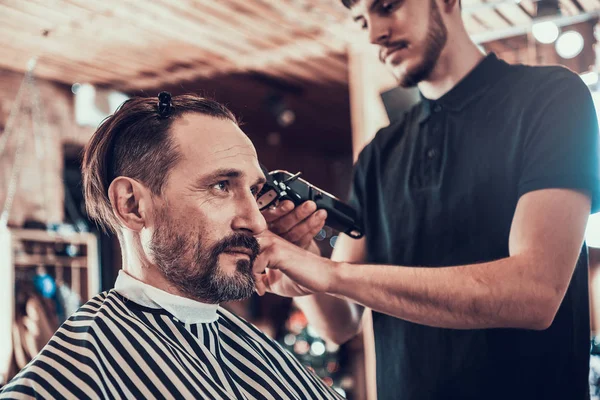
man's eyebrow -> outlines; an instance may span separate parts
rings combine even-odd
[[[369,7],[369,11],[371,11],[379,4],[380,0],[375,0]],[[358,16],[354,16],[353,19],[356,23],[357,22],[362,19],[364,20],[365,19],[363,15],[356,15]]]
[[[257,179],[253,186],[257,186],[265,184],[267,181],[265,177],[261,177]]]
[[[241,178],[244,174],[241,170],[222,168],[207,174],[198,178],[198,181],[211,181],[217,180],[223,178]]]
[[[370,5],[369,10],[370,11],[374,10],[376,6],[380,3],[380,0],[374,0],[372,4]]]
[[[208,174],[200,177],[197,182],[209,182],[211,183],[220,179],[226,178],[231,179],[237,179],[246,175],[242,170],[222,168],[224,169],[219,169]],[[253,186],[257,186],[266,183],[265,177],[260,176],[256,181]]]

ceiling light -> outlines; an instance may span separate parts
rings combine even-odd
[[[269,112],[274,116],[278,124],[282,127],[288,127],[294,123],[296,116],[293,110],[289,108],[285,100],[283,95],[278,93],[271,93],[265,99],[264,103]]]
[[[557,40],[559,35],[560,31],[558,27],[554,21],[535,22],[532,28],[532,33],[535,39],[539,42],[544,44],[548,44],[552,43]]]
[[[584,45],[584,38],[579,32],[575,31],[568,31],[560,35],[556,42],[556,50],[559,56],[565,59],[570,59],[575,57],[580,54],[583,49]]]

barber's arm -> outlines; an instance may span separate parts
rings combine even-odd
[[[335,337],[334,332],[343,338],[351,332],[355,333],[361,312],[343,301],[348,300],[405,320],[432,326],[457,329],[508,328],[545,329],[551,324],[567,289],[582,245],[585,228],[590,210],[590,198],[588,194],[568,189],[544,189],[527,193],[519,200],[513,220],[509,240],[509,257],[495,261],[478,264],[440,268],[422,268],[381,265],[367,265],[326,259],[306,251],[275,235],[268,233],[259,239],[262,251],[257,264],[258,268],[274,269],[316,296],[303,302],[310,319],[326,336]],[[268,273],[264,281],[267,289],[277,292],[270,285]],[[336,296],[340,301],[332,300],[324,294]],[[353,245],[343,240],[344,247]]]
[[[313,327],[325,338],[335,343],[341,344],[355,336],[360,330],[364,307],[346,299],[335,297],[322,292],[312,295],[294,297],[295,301],[307,317]],[[320,251],[313,238],[323,227],[326,214],[323,210],[320,214],[314,213],[316,206],[313,202],[309,201],[296,208],[291,201],[284,201],[276,208],[269,209],[263,212],[272,232],[276,233],[290,242],[319,256],[321,255]],[[340,234],[330,259],[337,262],[360,263],[365,261],[366,247],[364,238],[356,240],[342,234]],[[285,296],[294,295],[294,293],[287,293],[287,289],[295,284],[279,272],[271,271],[271,277],[279,278],[281,282],[285,281],[288,285],[284,288],[271,285],[270,290]]]
[[[269,232],[259,239],[262,249],[257,268],[274,269],[302,287],[305,293],[327,293],[402,319],[430,326],[461,329],[493,328],[497,327],[543,329],[551,324],[567,290],[580,252],[593,197],[596,212],[599,198],[598,125],[594,105],[588,89],[576,75],[562,69],[537,88],[536,99],[523,112],[531,128],[520,132],[523,154],[517,188],[519,195],[508,240],[508,257],[478,264],[436,268],[378,265],[351,264],[348,260],[329,260],[310,253]],[[363,168],[357,168],[353,183],[354,205],[363,208],[360,200],[368,196]],[[363,167],[371,162],[369,144],[362,152],[357,165]],[[267,273],[264,285],[276,292]]]
[[[340,345],[355,336],[360,330],[364,307],[352,301],[342,298],[335,297],[327,294],[316,294],[311,296],[297,297],[295,301],[305,314],[307,318],[322,336]],[[331,257],[331,261],[342,262],[353,264],[365,261],[366,246],[364,238],[355,240],[343,234],[338,236],[335,248]]]

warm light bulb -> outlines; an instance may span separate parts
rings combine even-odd
[[[312,343],[310,351],[312,355],[316,356],[320,356],[324,354],[326,350],[324,343],[317,341],[316,341]]]
[[[584,38],[579,32],[575,31],[568,31],[561,34],[556,43],[556,50],[559,56],[565,59],[570,59],[575,57],[580,54],[583,49],[584,45]]]
[[[535,39],[539,42],[545,44],[549,44],[554,42],[558,37],[560,32],[558,26],[552,21],[546,21],[540,22],[534,24],[532,28],[532,33]]]

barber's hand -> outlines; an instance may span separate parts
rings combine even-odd
[[[304,249],[308,250],[317,255],[321,255],[319,248],[314,240],[314,236],[323,228],[328,213],[324,210],[316,211],[317,207],[313,201],[307,201],[295,208],[293,201],[285,200],[276,207],[270,207],[262,212],[269,227],[269,230],[274,233]]]
[[[337,264],[329,259],[318,256],[287,241],[269,231],[266,231],[256,237],[260,246],[260,253],[254,264],[254,271],[257,283],[256,288],[259,295],[267,291],[286,297],[294,297],[307,295],[315,293],[323,293],[328,292],[336,278],[335,276]]]

